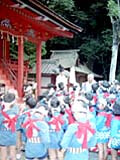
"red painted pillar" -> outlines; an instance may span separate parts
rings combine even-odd
[[[0,59],[3,58],[3,39],[0,39]]]
[[[36,58],[36,74],[37,88],[37,96],[40,95],[41,91],[41,55],[42,47],[42,43],[40,40],[37,44]]]
[[[10,44],[7,38],[7,34],[2,34],[4,35],[3,44],[3,57],[5,61],[8,61],[10,56]]]
[[[10,59],[10,42],[6,40],[6,58],[5,56],[6,60],[8,60]]]
[[[24,41],[22,36],[18,38],[18,85],[17,83],[18,89],[18,94],[20,98],[23,96],[23,80],[24,66],[23,67],[24,63]]]

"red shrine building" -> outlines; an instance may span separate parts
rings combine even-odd
[[[35,44],[36,46],[36,73],[37,91],[37,95],[40,95],[41,89],[41,54],[42,42],[44,42],[55,37],[63,37],[72,38],[76,32],[77,33],[78,33],[82,31],[81,27],[79,27],[58,15],[40,2],[39,0],[0,0],[0,80],[3,75],[6,77],[5,82],[6,84],[13,85],[14,87],[18,92],[19,97],[23,97],[23,90],[24,78],[28,72],[28,68],[24,60],[24,41],[26,40],[31,42]],[[18,51],[18,57],[17,61],[12,61],[10,57],[10,39],[11,37],[12,41],[16,40],[17,41]]]

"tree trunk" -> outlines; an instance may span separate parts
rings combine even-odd
[[[117,61],[118,51],[118,44],[113,44],[112,49],[112,54],[111,63],[110,70],[109,81],[112,82],[115,80],[116,72]]]
[[[117,28],[118,26],[117,22],[113,22],[112,24],[113,30],[113,38],[112,51],[111,64],[110,68],[109,81],[112,82],[115,80],[116,74],[117,60],[118,53],[119,41]]]

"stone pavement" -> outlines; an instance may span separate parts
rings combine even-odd
[[[98,153],[92,152],[90,152],[89,160],[98,160]],[[109,155],[108,158],[108,160],[111,160],[111,155]],[[120,160],[120,157],[118,157],[118,160]]]
[[[93,152],[89,152],[89,160],[98,160],[98,153]],[[25,160],[24,155],[24,153],[23,153],[21,158],[19,159],[21,160]],[[111,156],[110,154],[107,160],[111,160]],[[118,160],[120,160],[120,156],[119,155]]]
[[[92,152],[90,152],[89,156],[89,160],[98,160],[98,153]],[[111,155],[109,155],[108,160],[111,160]],[[23,158],[22,156],[21,160],[25,160],[24,156]],[[120,160],[120,157],[118,157],[118,160]]]

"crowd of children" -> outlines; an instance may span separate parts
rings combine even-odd
[[[0,160],[14,160],[21,159],[21,150],[24,150],[24,155],[26,160],[32,160],[36,159],[41,160],[89,160],[89,152],[91,148],[97,146],[98,148],[98,160],[107,160],[108,156],[108,151],[107,153],[108,146],[111,150],[112,160],[117,160],[117,152],[120,148],[120,82],[116,81],[111,84],[106,80],[99,82],[94,81],[90,84],[86,83],[89,85],[89,91],[85,84],[81,87],[77,83],[69,85],[69,90],[68,90],[65,82],[64,84],[61,77],[57,81],[57,88],[52,84],[49,85],[48,91],[37,97],[37,99],[30,94],[25,97],[25,106],[22,110],[18,104],[14,93],[9,92],[2,96],[0,104],[0,149],[1,153]]]

